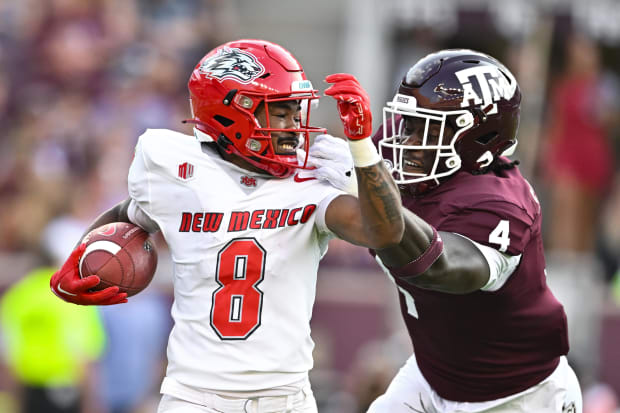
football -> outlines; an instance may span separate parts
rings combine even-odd
[[[157,253],[150,238],[148,233],[139,227],[129,223],[117,222],[104,225],[93,230],[86,235],[82,241],[87,246],[79,262],[79,271],[82,278],[92,275],[97,275],[101,281],[93,290],[100,290],[112,286],[118,286],[121,292],[126,292],[128,296],[133,296],[146,288],[153,278],[157,264]]]

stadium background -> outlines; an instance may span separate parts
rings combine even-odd
[[[517,157],[541,201],[545,214],[549,281],[568,311],[571,331],[571,360],[581,378],[587,412],[609,404],[607,412],[617,411],[620,391],[620,281],[617,274],[620,251],[620,183],[617,162],[613,162],[611,179],[593,183],[593,214],[580,220],[593,242],[557,243],[563,222],[553,224],[554,177],[549,172],[549,133],[553,124],[552,89],[568,68],[569,50],[578,50],[586,61],[600,61],[594,70],[600,86],[596,99],[582,103],[614,155],[618,154],[620,47],[620,3],[612,0],[581,1],[403,0],[290,1],[264,0],[1,0],[0,9],[0,290],[7,291],[47,257],[61,262],[91,219],[126,196],[126,174],[135,142],[145,128],[169,128],[190,133],[190,129],[179,121],[188,116],[186,82],[194,65],[211,47],[236,38],[260,38],[276,42],[293,52],[316,87],[322,91],[326,74],[343,71],[355,74],[373,98],[374,127],[380,124],[382,106],[391,96],[405,69],[429,51],[449,47],[468,47],[494,55],[514,71],[524,93]],[[335,240],[322,264],[312,325],[316,345],[314,370],[310,374],[321,412],[357,412],[380,392],[412,350],[396,307],[397,294],[364,250]],[[125,412],[152,412],[165,357],[164,342],[169,328],[170,278],[164,243],[159,239],[160,264],[155,283],[126,306],[100,309],[108,342],[99,359],[85,368],[98,384],[93,395],[102,413],[107,406],[135,405]],[[0,412],[15,412],[20,380],[13,375],[7,355],[0,371]],[[313,124],[325,125],[332,134],[343,136],[334,103],[325,98],[313,115]],[[597,159],[576,157],[581,168],[597,167]],[[117,371],[125,371],[125,383],[114,382]],[[11,341],[4,328],[4,343]],[[584,199],[566,199],[577,204]]]

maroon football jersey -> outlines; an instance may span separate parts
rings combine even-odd
[[[520,392],[538,383],[551,374],[558,364],[560,356],[568,353],[568,343],[566,317],[562,306],[556,299],[546,284],[545,263],[542,244],[540,207],[529,184],[521,175],[517,168],[476,176],[462,171],[422,197],[403,197],[404,205],[439,230],[461,234],[477,242],[511,255],[521,255],[520,264],[499,291],[489,292],[480,291],[462,295],[451,294],[421,289],[396,278],[396,282],[413,297],[418,316],[414,317],[408,312],[404,294],[400,293],[401,308],[413,345],[419,367],[425,378],[440,396],[449,400],[474,402],[492,400]]]

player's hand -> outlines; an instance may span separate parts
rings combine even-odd
[[[326,76],[325,81],[332,84],[325,92],[326,95],[331,96],[337,100],[337,105],[341,120],[344,126],[345,133],[349,139],[354,140],[362,139],[372,135],[372,117],[370,107],[370,100],[366,92],[353,75],[344,73],[338,73]]]
[[[346,140],[326,134],[321,134],[316,137],[308,153],[308,166],[315,168],[308,171],[309,175],[314,177],[319,180],[326,181],[336,188],[353,195],[357,195],[357,184],[352,157]],[[306,157],[302,150],[298,150],[298,157]]]
[[[83,278],[80,277],[79,270],[79,261],[86,248],[86,244],[81,244],[73,251],[68,259],[61,268],[51,277],[50,286],[55,295],[67,302],[82,305],[111,305],[127,302],[127,293],[119,293],[119,288],[115,286],[91,293],[89,290],[99,284],[100,280],[98,276],[93,275]]]

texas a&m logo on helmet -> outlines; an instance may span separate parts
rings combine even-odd
[[[493,109],[487,112],[488,115],[497,113],[496,102],[503,98],[508,101],[515,95],[517,88],[517,83],[514,77],[508,70],[502,71],[495,65],[479,65],[454,72],[461,84],[463,96],[461,104],[461,107],[465,107],[482,105],[483,108],[493,104]]]

